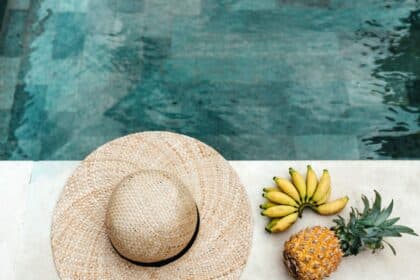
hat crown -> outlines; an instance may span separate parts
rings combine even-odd
[[[120,184],[114,189],[109,201],[106,216],[106,223],[107,233],[114,247],[120,255],[132,261],[146,263],[152,263],[166,260],[179,254],[190,242],[194,235],[198,221],[198,215],[195,202],[188,188],[177,178],[166,172],[154,170],[145,170],[131,175],[122,180]]]

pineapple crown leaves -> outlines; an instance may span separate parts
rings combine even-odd
[[[337,225],[332,228],[340,240],[342,250],[345,256],[356,255],[361,251],[365,249],[372,249],[373,252],[384,248],[384,244],[388,245],[392,251],[394,255],[396,255],[396,251],[393,246],[384,239],[384,237],[400,237],[403,233],[417,236],[413,229],[402,225],[396,225],[399,219],[400,218],[389,218],[393,208],[393,201],[384,209],[381,208],[382,199],[379,193],[375,189],[375,198],[371,207],[367,197],[362,194],[362,199],[364,206],[363,212],[351,207],[350,217],[347,223],[344,218],[340,216],[332,221]]]

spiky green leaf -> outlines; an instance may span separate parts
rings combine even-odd
[[[395,255],[396,255],[396,251],[394,247],[388,242],[384,240],[382,241],[386,244],[387,244],[393,253]]]
[[[363,216],[367,214],[370,208],[370,204],[369,201],[365,195],[362,195],[362,200],[364,205],[364,209],[362,214]]]
[[[372,214],[373,212],[372,219],[376,219],[376,218],[379,214],[381,210],[381,203],[382,199],[379,193],[375,190],[374,189],[375,195],[375,199],[371,210]]]
[[[403,236],[397,231],[391,229],[387,229],[383,231],[381,235],[384,237],[399,237]]]
[[[390,215],[393,209],[393,200],[392,200],[388,207],[383,211],[379,213],[380,214],[376,217],[376,221],[374,223],[375,226],[381,225]]]
[[[414,231],[414,230],[406,226],[400,225],[394,225],[389,228],[400,233],[404,233],[413,235],[417,236],[417,235]]]
[[[394,218],[392,218],[383,222],[381,225],[381,227],[385,227],[385,228],[393,225],[397,222],[398,222],[400,218],[398,217]]]
[[[386,209],[381,209],[382,198],[379,193],[375,190],[375,198],[371,207],[369,201],[363,194],[362,197],[364,208],[362,212],[355,208],[351,208],[349,220],[347,222],[340,216],[336,219],[334,221],[336,225],[333,229],[340,240],[342,249],[345,256],[358,254],[361,250],[370,249],[374,251],[379,250],[384,248],[384,244],[388,245],[394,253],[395,249],[388,243],[384,239],[384,237],[399,237],[405,234],[418,235],[411,228],[396,224],[399,218],[389,218],[393,209],[393,200]]]

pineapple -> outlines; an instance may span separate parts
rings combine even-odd
[[[366,249],[370,249],[374,252],[384,248],[384,244],[388,245],[394,254],[396,254],[394,247],[383,238],[386,237],[399,237],[402,233],[414,235],[418,235],[411,228],[400,225],[395,225],[399,218],[394,218],[388,219],[392,211],[393,205],[392,201],[386,209],[381,209],[381,196],[375,190],[375,199],[371,208],[367,198],[362,196],[364,207],[363,213],[353,208],[351,209],[350,218],[347,223],[341,216],[334,220],[335,226],[329,229],[325,227],[317,226],[305,229],[292,236],[284,245],[284,262],[290,275],[294,278],[300,280],[322,280],[336,270],[343,256],[356,255],[361,251]]]

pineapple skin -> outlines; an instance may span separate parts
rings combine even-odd
[[[316,227],[306,228],[291,236],[289,240],[285,242],[283,255],[284,257],[284,262],[290,275],[295,279],[300,280],[321,280],[327,277],[336,270],[342,258],[343,253],[340,247],[340,242],[333,231],[325,227],[317,226]]]

